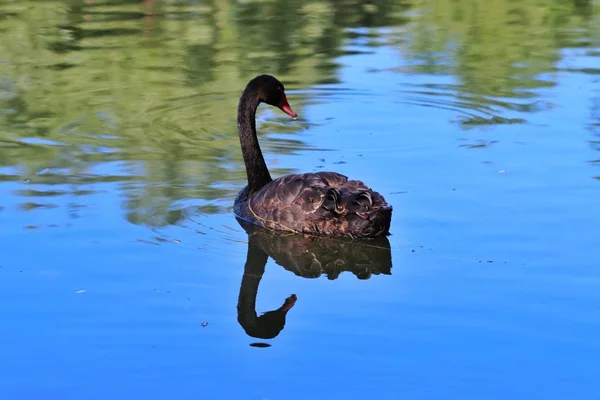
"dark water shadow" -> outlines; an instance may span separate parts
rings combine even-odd
[[[278,264],[298,276],[305,278],[318,278],[324,275],[331,280],[335,280],[344,272],[350,272],[363,281],[374,275],[391,275],[392,261],[390,244],[387,237],[370,240],[354,240],[276,233],[250,224],[236,218],[248,235],[248,245],[247,256],[237,304],[237,314],[238,322],[249,336],[261,339],[272,339],[278,336],[285,326],[287,314],[294,306],[298,298],[294,293],[284,300],[282,305],[278,308],[258,316],[256,310],[256,300],[260,284],[269,256]],[[265,343],[252,343],[253,347],[270,347]]]

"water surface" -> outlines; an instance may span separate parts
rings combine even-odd
[[[333,398],[481,399],[597,399],[600,280],[598,237],[600,181],[600,18],[593,1],[426,1],[245,1],[5,1],[0,1],[0,340],[0,394],[3,399],[142,398],[278,399]],[[273,73],[284,83],[298,120],[263,105],[258,115],[259,139],[272,175],[331,169],[365,181],[393,204],[392,234],[387,240],[366,245],[247,232],[232,215],[233,198],[247,182],[235,127],[238,96],[248,80],[260,73]]]

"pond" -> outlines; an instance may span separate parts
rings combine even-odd
[[[582,0],[521,1],[445,0],[346,1],[274,0],[261,1],[127,0],[0,1],[0,240],[0,396],[4,399],[139,398],[278,399],[376,398],[381,399],[597,399],[600,349],[600,208],[600,17],[597,2]],[[257,115],[258,137],[272,176],[296,172],[335,171],[366,182],[394,206],[390,236],[381,240],[352,242],[246,230],[232,214],[234,197],[247,184],[235,117],[241,92],[251,77],[271,73],[283,83],[291,106],[300,115],[295,121],[276,108],[260,105]]]

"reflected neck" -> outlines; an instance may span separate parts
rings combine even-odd
[[[247,258],[244,268],[244,273],[238,298],[237,313],[238,322],[249,336],[264,339],[273,339],[283,330],[286,322],[286,314],[293,306],[295,302],[296,296],[294,295],[287,299],[281,307],[276,310],[266,312],[259,317],[256,312],[256,299],[260,282],[263,276],[268,256],[263,250],[256,248],[252,245],[253,238],[249,237],[249,242]]]
[[[260,282],[264,273],[266,264],[269,256],[263,251],[253,248],[251,244],[248,247],[247,259],[244,268],[244,273],[238,298],[237,310],[238,321],[249,335],[254,336],[250,333],[256,329],[258,317],[256,311],[256,299]]]

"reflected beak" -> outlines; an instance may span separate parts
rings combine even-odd
[[[297,113],[293,111],[288,102],[285,93],[283,93],[282,96],[281,102],[279,106],[279,108],[294,119],[298,118],[297,117]]]
[[[284,303],[280,309],[281,310],[286,312],[290,310],[295,304],[297,299],[297,295],[293,294],[291,296],[286,299]]]

